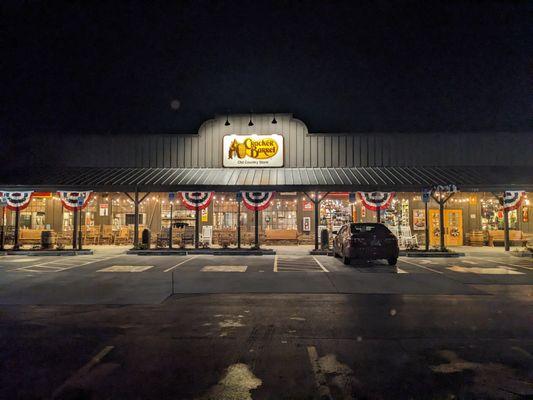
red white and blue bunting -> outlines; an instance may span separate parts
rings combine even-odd
[[[84,209],[87,205],[89,201],[93,191],[68,192],[64,191],[59,191],[58,194],[61,201],[63,205],[67,210],[71,211],[75,211]]]
[[[191,210],[196,210],[196,209],[200,210],[208,207],[213,198],[214,192],[178,192],[180,196],[185,207]]]
[[[25,209],[30,203],[33,191],[5,191],[0,193],[0,197],[1,195],[3,201],[8,209],[13,211]]]
[[[395,192],[358,192],[362,202],[366,209],[374,211],[387,209],[391,203],[395,195]]]
[[[249,210],[256,211],[260,211],[265,209],[269,207],[270,203],[274,196],[274,192],[242,192],[242,199],[244,204]]]
[[[505,191],[504,193],[503,200],[503,204],[504,210],[510,211],[513,210],[517,209],[520,205],[523,197],[525,195],[525,191]]]

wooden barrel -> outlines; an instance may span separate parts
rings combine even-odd
[[[56,243],[56,241],[57,237],[55,232],[50,230],[43,230],[41,233],[41,248],[44,249],[49,249],[53,248]]]
[[[485,239],[484,238],[484,232],[482,231],[472,231],[469,236],[469,242],[470,246],[484,246]]]

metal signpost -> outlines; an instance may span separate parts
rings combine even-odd
[[[79,222],[78,226],[79,230],[78,237],[78,250],[82,250],[82,245],[83,241],[82,234],[82,207],[84,203],[84,197],[80,196],[79,196],[77,201],[77,205],[78,205],[77,209],[79,216]]]
[[[242,196],[242,192],[238,191],[236,195],[236,200],[238,205],[237,220],[237,246],[240,250],[241,246],[241,210]]]
[[[168,195],[170,203],[170,221],[168,234],[169,238],[168,237],[169,245],[169,249],[172,249],[173,243],[172,244],[173,228],[173,202],[175,198],[175,193],[173,192],[169,192],[169,195]]]
[[[351,212],[350,219],[351,222],[353,223],[357,222],[354,219],[354,205],[356,202],[356,193],[354,192],[350,192],[349,195],[349,200]]]
[[[4,250],[5,240],[6,220],[5,222],[6,216],[6,211],[5,213],[6,207],[6,202],[4,198],[0,196],[0,205],[2,208],[2,225],[0,233],[0,250]]]
[[[425,208],[425,251],[429,251],[429,235],[428,214],[428,205],[431,198],[431,189],[423,189],[422,194],[422,201],[424,202]]]

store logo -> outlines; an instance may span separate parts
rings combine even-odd
[[[229,151],[228,158],[231,159],[235,156],[242,159],[248,156],[255,159],[267,159],[273,157],[278,151],[279,147],[277,143],[274,139],[270,138],[255,140],[252,138],[248,137],[240,144],[237,139],[234,139],[230,146]]]
[[[223,142],[224,152],[224,161],[223,165],[226,167],[278,167],[283,166],[283,137],[276,134],[274,135],[230,135],[224,136]]]

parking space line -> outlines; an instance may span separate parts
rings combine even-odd
[[[200,256],[198,255],[196,255],[183,261],[165,270],[164,271],[164,272],[168,272],[190,261]]]
[[[60,272],[71,269],[84,266],[91,264],[109,260],[113,258],[120,257],[120,255],[116,255],[114,256],[104,257],[89,259],[88,258],[73,260],[55,260],[38,264],[34,264],[17,268],[11,271],[19,271],[42,272]],[[52,271],[43,271],[35,270],[35,268],[46,269],[55,269]],[[65,263],[65,261],[70,261],[69,263]],[[80,261],[87,261],[85,262],[78,262]],[[73,265],[72,262],[76,262]]]
[[[533,270],[533,267],[529,267],[515,264],[513,264],[503,261],[496,261],[488,259],[477,257],[470,257],[473,258],[485,261],[497,264],[502,264],[515,267],[522,268],[528,270]]]
[[[285,256],[280,256],[276,261],[276,266],[275,264],[276,272],[324,272],[324,270],[319,263],[316,262],[316,259],[312,261],[310,256],[297,257]]]
[[[428,270],[439,274],[445,274],[441,271],[435,270],[431,268],[421,265],[415,263],[410,261],[408,261],[402,258],[400,261],[414,266]]]
[[[278,255],[276,254],[274,258],[274,263],[273,270],[274,272],[278,272]]]
[[[320,267],[324,272],[330,272],[330,271],[326,269],[320,261],[314,256],[312,257],[315,261]]]

